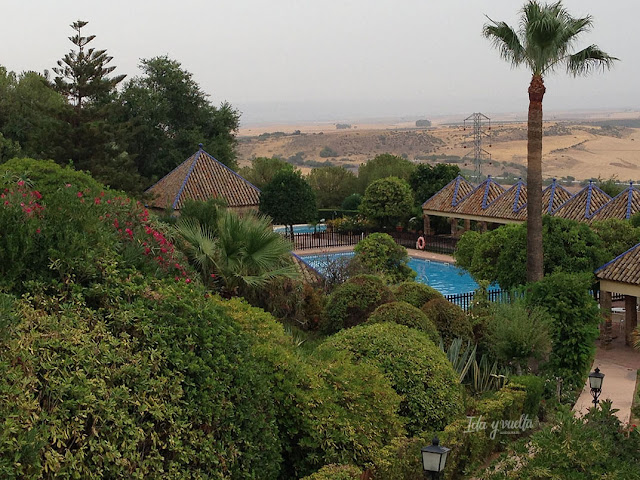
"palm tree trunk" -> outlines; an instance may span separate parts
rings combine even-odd
[[[528,90],[529,96],[528,126],[527,189],[527,278],[529,282],[542,280],[543,276],[542,208],[542,140],[543,132],[542,127],[543,119],[542,102],[545,91],[542,75],[534,74]]]

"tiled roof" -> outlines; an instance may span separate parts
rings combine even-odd
[[[323,277],[317,270],[312,267],[298,256],[292,252],[293,261],[301,275],[303,282],[312,285],[317,285],[323,282]]]
[[[631,216],[640,211],[640,190],[631,183],[628,187],[606,204],[595,212],[591,220],[593,221],[600,220],[604,220],[612,218],[623,219],[629,219]]]
[[[568,190],[558,183],[554,177],[551,184],[544,189],[542,193],[543,195],[543,213],[548,213],[550,214],[559,207],[570,199],[572,195]]]
[[[640,243],[633,247],[616,258],[596,270],[596,277],[601,280],[606,280],[636,285],[640,285]]]
[[[484,211],[489,205],[505,191],[505,188],[500,185],[489,176],[486,180],[481,183],[467,195],[459,201],[457,205],[453,208],[452,212],[457,213],[473,215],[485,215]]]
[[[201,144],[200,149],[185,161],[147,190],[153,197],[149,206],[164,209],[170,207],[177,210],[181,208],[187,199],[205,201],[211,198],[221,198],[225,199],[229,207],[243,207],[259,205],[260,190],[245,179],[204,151]]]
[[[488,217],[518,220],[526,220],[526,214],[527,188],[523,181],[519,180],[517,183],[509,188],[497,197],[486,209],[483,214]]]
[[[426,201],[423,203],[423,209],[447,212],[451,212],[461,199],[473,191],[474,186],[461,176],[458,176],[448,184]]]
[[[589,185],[585,187],[579,192],[553,211],[552,215],[579,221],[589,220],[597,210],[610,201],[612,198],[590,181]]]

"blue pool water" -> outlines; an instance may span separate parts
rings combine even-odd
[[[306,224],[307,225],[294,225],[294,234],[301,233],[307,233],[322,232],[326,231],[326,224],[319,224],[315,226]],[[286,227],[275,227],[273,231],[280,233],[284,233]]]
[[[444,295],[451,295],[472,292],[478,288],[477,284],[473,279],[468,272],[452,264],[410,257],[409,265],[417,274],[416,281],[427,284],[439,291]],[[346,252],[344,253],[338,253],[301,256],[303,260],[321,273],[326,269],[328,263],[340,257],[351,257],[355,254],[352,252]]]

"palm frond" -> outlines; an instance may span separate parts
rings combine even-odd
[[[208,276],[215,264],[218,250],[217,245],[218,242],[213,233],[209,228],[200,224],[197,220],[190,218],[181,218],[175,225],[176,232],[181,236],[185,243],[184,249],[186,254],[189,259],[204,276]]]
[[[586,75],[596,70],[601,68],[603,71],[609,69],[613,66],[614,62],[619,60],[618,58],[610,56],[595,45],[592,45],[580,51],[567,56],[566,63],[567,72],[575,76],[582,75]]]
[[[491,40],[492,44],[500,53],[501,58],[511,63],[514,67],[519,65],[525,60],[524,55],[524,49],[516,31],[504,22],[497,22],[488,17],[486,17],[490,20],[491,24],[485,24],[483,28],[483,36]]]

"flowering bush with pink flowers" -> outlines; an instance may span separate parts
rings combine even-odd
[[[151,218],[147,209],[139,202],[89,182],[80,182],[80,187],[61,178],[57,188],[50,183],[45,186],[46,193],[41,193],[37,185],[26,177],[5,174],[0,185],[0,287],[11,290],[24,291],[24,282],[54,280],[66,282],[92,283],[102,277],[107,266],[115,263],[119,269],[134,268],[144,273],[190,283],[193,276],[184,257],[174,246],[165,229]]]

